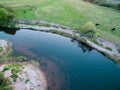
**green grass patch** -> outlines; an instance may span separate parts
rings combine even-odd
[[[4,72],[8,70],[11,70],[12,76],[11,74],[11,78],[14,80],[12,81],[16,81],[16,80],[18,77],[18,72],[19,74],[22,70],[22,65],[18,63],[14,63],[16,64],[9,64],[5,65],[2,72]]]
[[[3,50],[2,46],[1,48],[0,46],[0,52],[4,51]]]
[[[27,79],[26,78],[25,83],[27,83],[31,80],[29,79]]]
[[[88,3],[90,2],[85,2],[81,0],[44,0],[37,0],[33,1],[29,0],[1,0],[0,3],[11,7],[15,10],[17,14],[17,18],[32,19],[50,21],[48,22],[53,22],[69,26],[76,28],[78,28],[83,25],[88,21],[90,21],[94,23],[94,24],[99,23],[100,25],[95,28],[97,28],[96,32],[102,37],[103,37],[108,40],[112,41],[120,45],[120,39],[119,41],[120,35],[120,23],[119,25],[120,19],[120,12],[114,9],[100,6],[94,4]],[[116,30],[115,31],[111,31],[112,28],[116,28]]]
[[[1,71],[0,74],[0,90],[13,90],[13,87],[12,87],[9,79],[4,77],[4,75]]]
[[[13,53],[13,49],[11,47],[7,50],[7,54],[6,52],[0,59],[0,63],[2,61],[8,61],[12,59],[11,54]]]

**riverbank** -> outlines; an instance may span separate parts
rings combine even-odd
[[[1,57],[8,52],[8,51],[11,47],[11,43],[5,40],[0,40],[0,57]]]
[[[16,26],[17,28],[26,29],[36,30],[41,31],[50,32],[58,34],[72,38],[76,40],[84,43],[96,50],[100,52],[106,56],[107,57],[111,59],[116,63],[119,64],[120,58],[120,46],[115,44],[115,43],[109,41],[101,37],[98,37],[94,42],[91,40],[87,38],[83,35],[81,33],[77,33],[73,31],[77,29],[65,26],[62,25],[49,22],[34,20],[29,20],[19,19],[15,19],[13,20],[19,23]]]
[[[47,90],[47,86],[46,79],[43,73],[40,69],[36,64],[32,62],[33,63],[29,62],[21,62],[23,63],[17,62],[8,62],[10,63],[5,63],[1,65],[0,66],[0,71],[1,71],[3,72],[4,70],[4,77],[9,79],[12,85],[14,90],[40,90],[38,89],[43,90]],[[16,74],[19,76],[17,76],[15,81],[13,77],[14,75],[14,69],[17,70],[19,69],[19,72]],[[6,69],[7,68],[9,69]]]
[[[46,78],[44,74],[40,68],[38,63],[34,61],[30,60],[27,58],[23,56],[11,56],[11,53],[13,52],[10,52],[12,44],[8,41],[4,40],[0,40],[0,61],[1,59],[0,67],[0,71],[4,76],[6,78],[9,80],[14,90],[40,90],[38,89],[43,90],[47,90],[47,83]],[[27,61],[28,60],[30,61]]]

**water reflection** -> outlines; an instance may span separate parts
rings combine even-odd
[[[90,52],[94,49],[83,42],[77,41],[73,39],[71,39],[71,42],[79,44],[78,45],[78,47],[80,47],[83,53],[88,52],[86,51]]]
[[[4,31],[6,33],[11,35],[15,35],[17,30],[20,30],[15,28],[12,29],[8,28],[0,27],[0,31]]]
[[[73,39],[71,39],[71,42],[76,43],[79,45],[77,46],[81,48],[83,53],[87,52],[88,50],[88,52],[92,51],[92,47],[89,46],[83,42],[79,42]],[[18,30],[19,30],[21,29],[14,28],[12,29],[8,28],[0,27],[0,31],[2,31],[6,33],[6,34],[15,35]],[[32,31],[33,31],[33,30],[32,29]]]

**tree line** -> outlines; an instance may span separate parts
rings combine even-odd
[[[99,4],[97,5],[108,7],[120,10],[120,2],[118,2],[115,0],[84,0],[82,1],[87,1],[95,4]],[[117,2],[117,3],[116,4],[116,2]]]

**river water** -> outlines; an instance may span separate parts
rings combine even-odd
[[[6,34],[6,31],[0,31],[0,37],[1,39],[5,39],[11,41],[13,44],[13,50],[14,48],[16,54],[20,55],[24,55],[30,58],[38,60],[40,62],[40,66],[44,74],[45,74],[48,85],[48,90],[120,90],[120,67],[104,56],[100,53],[95,50],[93,50],[85,45],[73,40],[69,38],[54,34],[44,32],[28,30],[26,29],[20,29],[22,30],[14,31],[8,31]]]

